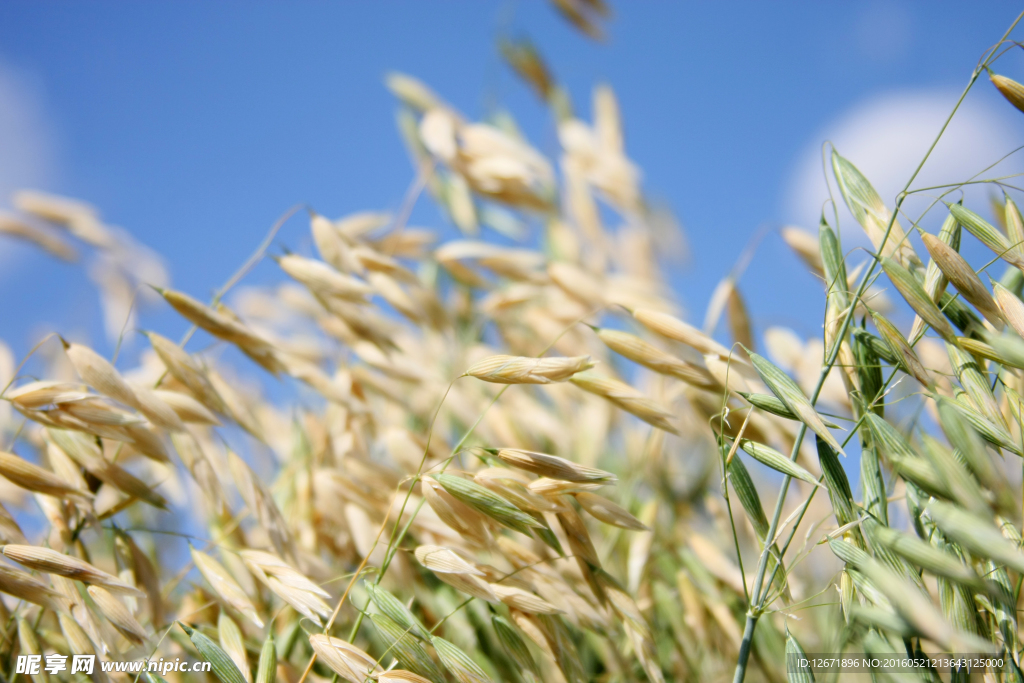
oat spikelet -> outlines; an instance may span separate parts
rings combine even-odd
[[[648,329],[664,337],[687,345],[697,350],[702,354],[714,354],[727,359],[730,355],[729,350],[709,336],[705,334],[698,329],[666,313],[647,309],[635,309],[633,313],[634,318]]]
[[[146,333],[152,347],[170,374],[181,383],[201,402],[212,411],[219,413],[226,413],[227,409],[223,401],[207,377],[204,371],[190,355],[170,340],[155,333]]]
[[[285,272],[319,296],[332,297],[364,303],[373,290],[371,286],[359,279],[339,272],[325,263],[293,255],[279,257],[278,263]]]
[[[19,599],[27,601],[57,612],[69,612],[70,604],[61,593],[46,585],[35,577],[25,572],[0,564],[0,591]]]
[[[324,600],[329,594],[278,557],[264,551],[250,550],[242,550],[240,554],[247,568],[275,594],[301,614],[320,624],[322,617],[328,617],[331,613],[331,609]]]
[[[494,592],[488,583],[480,577],[470,574],[464,574],[445,572],[440,573],[434,573],[437,578],[453,587],[457,590],[470,596],[492,603],[497,603],[498,599]]]
[[[127,406],[137,409],[155,424],[161,427],[174,430],[180,430],[184,428],[182,423],[173,410],[145,389],[137,393],[108,361],[91,349],[78,344],[65,342],[65,353],[77,372],[84,382],[103,394]]]
[[[465,374],[489,382],[504,384],[545,384],[565,381],[594,365],[589,356],[568,357],[535,358],[501,355],[495,355],[478,362],[469,368]]]
[[[472,544],[479,546],[485,546],[489,544],[490,536],[486,517],[450,494],[437,480],[429,476],[423,476],[421,489],[427,502],[433,510],[444,523],[456,531]]]
[[[975,272],[964,258],[954,249],[938,238],[928,233],[921,233],[922,240],[940,270],[956,288],[992,325],[1001,330],[1004,326],[1004,322],[996,303]]]
[[[603,497],[589,492],[579,492],[574,495],[577,502],[591,515],[602,522],[627,529],[639,531],[649,531],[648,527],[622,507]]]
[[[542,453],[511,448],[484,449],[510,466],[544,477],[548,477],[575,482],[598,482],[611,484],[617,482],[617,477],[609,472],[581,465],[559,457]]]
[[[481,576],[485,575],[472,564],[450,549],[442,547],[429,545],[418,546],[415,552],[416,559],[424,566],[436,573],[457,573]]]
[[[634,335],[615,330],[597,329],[597,335],[610,349],[623,356],[658,373],[675,377],[698,388],[714,390],[718,385],[714,378],[706,369],[675,357]]]
[[[16,485],[27,490],[45,494],[60,498],[67,495],[76,496],[83,499],[88,499],[92,497],[91,493],[70,486],[62,479],[52,472],[32,464],[13,454],[0,451],[0,474]]]
[[[431,683],[429,680],[410,671],[399,669],[393,669],[386,672],[379,674],[376,679],[380,683]]]
[[[631,386],[620,381],[604,377],[588,372],[574,376],[570,379],[572,383],[584,390],[604,398],[618,407],[632,414],[651,425],[673,434],[679,434],[678,430],[670,421],[672,414],[666,409]]]
[[[222,611],[218,618],[218,638],[221,646],[235,664],[245,680],[251,683],[252,677],[244,642],[243,634],[236,623]]]
[[[191,555],[196,567],[218,595],[229,605],[251,621],[258,627],[262,627],[263,623],[249,597],[241,587],[224,567],[213,558],[204,552],[191,548]]]
[[[319,659],[337,674],[352,683],[361,683],[370,675],[381,670],[375,659],[360,649],[340,639],[322,634],[316,634],[309,637],[309,643]]]
[[[145,630],[132,615],[121,599],[100,586],[92,585],[87,590],[100,612],[114,627],[117,631],[134,644],[140,645],[146,642],[148,636]]]
[[[86,583],[102,587],[110,591],[130,596],[145,597],[145,593],[136,588],[80,559],[42,547],[10,544],[3,546],[2,551],[5,556],[33,570],[60,575]]]
[[[1006,99],[1009,102],[1020,111],[1024,112],[1024,86],[1017,82],[1011,79],[1001,75],[990,73],[990,79],[993,84]]]
[[[560,614],[564,612],[533,593],[517,587],[503,585],[499,583],[491,583],[490,588],[500,601],[511,607],[527,613],[536,614]]]

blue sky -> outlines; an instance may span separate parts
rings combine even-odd
[[[687,265],[673,265],[673,282],[693,318],[701,321],[709,294],[759,227],[812,223],[825,192],[813,189],[815,151],[828,135],[865,154],[862,167],[887,176],[879,186],[888,200],[906,163],[891,157],[933,133],[984,50],[1000,37],[1020,9],[1013,3],[874,2],[670,3],[616,2],[606,44],[589,42],[566,25],[545,2],[308,2],[42,3],[16,0],[0,4],[0,191],[27,184],[85,199],[166,258],[175,286],[204,299],[244,261],[277,216],[296,202],[307,202],[329,217],[363,209],[395,209],[413,175],[394,125],[394,100],[381,83],[389,69],[420,78],[471,117],[483,116],[494,103],[510,109],[538,149],[555,152],[555,134],[545,111],[501,63],[494,42],[500,32],[531,37],[584,112],[594,84],[608,82],[620,98],[630,156],[643,168],[645,190],[671,207],[685,226],[692,256]],[[0,240],[0,336],[21,353],[45,330],[88,335],[103,348],[97,298],[82,266],[66,265]],[[776,236],[768,235],[741,283],[758,330],[779,323],[813,335],[819,323],[820,289]],[[982,81],[971,99],[964,136],[935,171],[936,178],[960,181],[1022,142],[1020,117]],[[143,315],[143,325],[174,335],[185,326],[164,311]],[[297,249],[308,243],[306,221],[294,220],[278,241]],[[444,220],[428,201],[420,201],[412,223],[441,228]],[[1011,53],[999,71],[1024,81],[1024,61]],[[278,277],[269,263],[252,274],[253,283]]]

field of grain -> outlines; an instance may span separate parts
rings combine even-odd
[[[25,189],[12,197],[17,213],[0,214],[0,231],[72,263],[88,251],[104,265],[94,275],[111,336],[141,335],[147,347],[128,362],[51,331],[21,360],[0,343],[0,681],[24,680],[18,657],[93,654],[102,659],[207,660],[222,683],[584,681],[982,680],[1023,681],[1018,616],[1024,570],[1021,475],[1024,456],[1024,227],[1015,177],[978,176],[927,189],[943,227],[932,235],[901,208],[918,174],[895,199],[882,198],[842,150],[826,149],[826,168],[873,249],[843,249],[838,210],[827,209],[816,232],[787,228],[779,234],[819,280],[826,311],[818,339],[800,339],[775,327],[755,336],[736,272],[721,281],[699,316],[683,312],[659,261],[658,247],[680,228],[650,204],[625,142],[613,87],[595,86],[591,103],[571,103],[534,44],[502,42],[506,62],[551,110],[561,155],[548,159],[508,119],[471,121],[420,80],[397,72],[386,77],[416,176],[400,210],[325,217],[306,205],[289,209],[211,300],[174,289],[148,252],[88,203]],[[806,652],[876,658],[972,653],[1001,663],[988,671],[942,668],[840,673],[805,664]],[[1014,24],[971,71],[967,89],[993,87],[1024,113],[1024,86],[998,73],[998,60],[1013,49]],[[134,311],[146,300],[174,310],[193,327],[182,339],[138,328]],[[609,19],[601,0],[557,0],[566,20],[595,38]],[[407,222],[416,201],[435,201],[463,236],[450,241]],[[310,253],[280,248],[277,233],[286,222],[308,223]],[[200,680],[200,674],[96,672],[92,680]],[[265,258],[277,261],[279,284],[254,288],[244,278]],[[965,206],[957,193],[967,182],[992,186],[992,206]],[[971,239],[990,249],[989,263],[967,263],[959,246]],[[41,671],[33,680],[84,680],[81,674]],[[189,555],[168,552],[167,537],[188,539]],[[889,320],[905,306],[916,316],[903,329]],[[541,238],[530,240],[520,228],[539,225]],[[711,334],[724,319],[730,336]]]

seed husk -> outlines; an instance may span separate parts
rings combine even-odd
[[[309,643],[318,658],[332,670],[340,676],[351,683],[361,683],[369,676],[381,670],[375,659],[362,650],[341,639],[322,634],[309,635]]]
[[[1002,315],[1010,326],[1020,337],[1024,338],[1024,302],[998,282],[993,282],[993,289],[996,303]]]
[[[21,600],[24,600],[56,612],[69,613],[70,605],[66,598],[59,592],[48,586],[32,575],[14,568],[0,565],[0,591]]]
[[[494,593],[489,584],[481,578],[471,574],[467,574],[449,573],[445,572],[436,574],[437,578],[453,587],[457,590],[470,596],[495,604],[499,602],[497,597]]]
[[[744,438],[740,440],[740,447],[756,460],[773,469],[786,475],[814,485],[818,485],[817,478],[804,468],[781,453],[765,445]]]
[[[951,366],[954,373],[973,404],[983,416],[994,424],[1005,428],[1004,419],[996,401],[986,375],[977,360],[955,345],[947,344],[947,350]]]
[[[938,267],[966,300],[972,304],[997,329],[1002,329],[1004,322],[1001,314],[992,297],[977,275],[967,262],[957,251],[943,242],[938,238],[927,233],[921,233],[922,240]]]
[[[487,526],[487,517],[470,506],[465,504],[446,491],[442,485],[432,477],[426,476],[423,480],[422,490],[425,498],[430,506],[442,521],[450,527],[460,533],[466,540],[478,546],[486,546],[490,536]]]
[[[60,575],[86,583],[95,585],[116,593],[138,597],[145,597],[145,593],[136,588],[80,559],[46,548],[35,546],[9,544],[2,547],[2,551],[5,556],[33,570]]]
[[[925,272],[923,283],[923,289],[932,301],[938,301],[945,292],[948,281],[934,259],[930,259]],[[947,214],[936,238],[953,250],[959,251],[961,231],[959,224],[952,214]],[[916,340],[924,329],[924,320],[916,316],[908,339]]]
[[[786,226],[780,230],[780,235],[787,244],[808,266],[814,273],[823,274],[823,268],[820,244],[816,236],[805,230],[792,226]]]
[[[799,643],[787,628],[786,631],[786,646],[785,650],[787,662],[788,674],[788,679],[789,683],[812,683],[815,681],[811,667],[804,663],[807,661],[807,655]]]
[[[90,585],[87,590],[100,612],[114,627],[119,633],[132,642],[138,645],[145,643],[148,637],[145,629],[141,626],[121,600],[103,587],[96,585]]]
[[[214,388],[202,367],[187,353],[172,341],[153,332],[148,332],[146,335],[152,347],[170,374],[181,383],[201,402],[208,408],[217,413],[226,414],[228,410],[223,400]]]
[[[898,360],[899,366],[925,386],[929,386],[933,383],[927,371],[912,347],[895,326],[879,313],[872,311],[872,317],[878,330],[892,353]]]
[[[415,637],[399,624],[383,614],[370,614],[371,620],[389,647],[389,653],[397,659],[401,667],[415,672],[426,677],[430,680],[443,680],[443,673],[430,657],[422,641]]]
[[[845,455],[844,451],[835,438],[829,431],[811,403],[792,379],[772,363],[763,357],[755,353],[750,353],[751,360],[758,373],[777,398],[810,429],[838,452]]]
[[[191,548],[192,559],[197,568],[216,593],[229,605],[251,621],[258,627],[262,627],[263,623],[258,614],[251,600],[242,588],[226,569],[211,556],[201,551]]]
[[[530,672],[535,676],[539,676],[539,670],[535,660],[529,650],[528,646],[516,627],[504,617],[494,614],[491,619],[496,634],[505,651],[513,661],[521,670]]]
[[[949,539],[959,544],[965,549],[981,557],[985,557],[1006,565],[1018,572],[1024,572],[1024,553],[1004,537],[990,520],[943,501],[932,500],[926,509],[927,514]]]
[[[664,337],[687,345],[697,350],[702,354],[714,354],[727,359],[731,355],[728,349],[698,329],[666,313],[642,308],[633,311],[634,318],[648,329]]]
[[[560,457],[532,451],[508,448],[485,449],[489,454],[493,455],[509,465],[541,476],[575,482],[590,482],[613,483],[617,480],[616,476],[609,472],[581,465]]]
[[[483,670],[462,650],[450,642],[438,636],[431,636],[431,642],[443,665],[455,678],[460,683],[491,683],[491,681]]]
[[[629,385],[614,379],[599,376],[593,373],[583,372],[569,379],[572,383],[584,390],[604,398],[621,409],[658,428],[673,434],[679,434],[678,429],[669,421],[673,416],[667,409]]]
[[[378,675],[376,679],[379,683],[432,683],[429,679],[409,671],[401,669],[392,669]]]
[[[450,549],[438,546],[424,545],[417,547],[415,554],[417,560],[424,566],[436,573],[448,573],[467,574],[479,576],[485,575],[472,564]]]
[[[838,522],[842,526],[853,523],[857,517],[854,505],[852,493],[848,478],[834,450],[820,438],[816,438],[816,449],[825,484],[828,491],[833,510]],[[854,535],[860,535],[855,530]]]
[[[797,415],[790,410],[780,399],[773,395],[748,392],[736,392],[742,397],[757,408],[784,418],[799,421]],[[839,428],[838,424],[822,417],[822,421],[826,427],[833,428]]]
[[[1024,266],[1024,260],[1014,252],[1007,238],[997,229],[974,212],[958,204],[950,205],[950,211],[960,224],[1005,261],[1019,268]]]
[[[832,157],[832,167],[842,195],[853,216],[864,229],[875,248],[883,257],[895,257],[904,266],[908,268],[921,266],[920,261],[902,229],[871,184],[852,163],[833,150]]]
[[[881,544],[913,564],[935,574],[961,583],[975,590],[984,590],[984,584],[973,569],[953,554],[942,550],[918,538],[881,525],[876,525],[871,532],[872,542]]]
[[[263,583],[274,593],[297,611],[318,624],[322,623],[320,617],[328,617],[331,613],[331,609],[322,598],[330,596],[326,592],[280,558],[268,552],[253,550],[243,550],[239,552],[245,565],[253,575]]]
[[[215,676],[223,683],[248,683],[233,661],[225,651],[211,639],[197,630],[178,620],[178,625],[183,629],[201,656],[212,665],[211,669]]]
[[[358,278],[340,272],[323,262],[294,255],[288,255],[277,258],[277,263],[287,274],[307,287],[316,294],[321,296],[334,297],[357,302],[365,302],[368,296],[373,292],[373,288]]]
[[[1016,442],[1005,428],[992,422],[971,405],[967,405],[964,401],[958,400],[949,402],[985,440],[999,447],[1010,451],[1024,458],[1024,449]]]
[[[511,529],[528,534],[531,527],[544,526],[535,519],[492,491],[472,481],[457,476],[446,474],[439,474],[434,477],[447,492],[462,502],[488,517]]]
[[[13,454],[0,451],[0,475],[22,488],[55,497],[74,496],[84,500],[91,499],[92,493],[69,485],[62,479],[52,472],[32,464]]]
[[[371,597],[375,606],[384,614],[406,631],[423,640],[427,639],[428,635],[426,628],[396,596],[384,589],[367,581],[364,586]]]
[[[933,300],[929,297],[913,275],[900,264],[888,258],[882,258],[881,263],[884,270],[901,295],[918,316],[937,333],[951,343],[955,343],[955,335],[952,327]]]
[[[562,358],[555,357],[547,358],[532,358],[501,355],[495,355],[478,362],[466,370],[465,374],[489,382],[504,384],[543,384],[566,381],[574,375],[594,366],[589,356]]]
[[[1009,102],[1020,111],[1024,112],[1024,86],[1017,82],[1007,77],[989,72],[990,79],[993,84],[1005,98]]]
[[[603,522],[626,529],[641,531],[649,531],[648,527],[622,507],[604,497],[588,492],[578,492],[573,496],[583,509],[587,511],[590,515]]]
[[[217,619],[217,637],[220,641],[220,645],[233,662],[246,681],[252,681],[252,672],[249,668],[249,658],[246,652],[246,646],[239,625],[231,621],[231,617],[221,611]]]
[[[271,631],[267,636],[262,646],[257,669],[257,675],[254,683],[275,683],[277,676],[277,653],[274,635]]]
[[[596,332],[599,338],[613,351],[641,365],[661,374],[672,376],[698,388],[713,389],[717,387],[717,383],[712,375],[704,368],[687,362],[659,349],[653,345],[634,335],[616,330],[597,328]]]

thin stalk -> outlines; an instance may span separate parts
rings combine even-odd
[[[734,676],[734,683],[743,683],[752,646],[753,633],[759,617],[763,610],[765,593],[762,589],[769,553],[768,543],[760,555],[754,586],[753,599],[749,605],[744,631]],[[982,65],[975,69],[967,85],[924,156],[899,194],[879,248],[881,253],[891,233],[900,209],[910,187],[931,155],[962,103],[982,72],[990,56],[995,53],[995,46],[982,61]],[[854,315],[856,304],[863,296],[869,281],[880,261],[874,260],[863,276],[849,309],[844,317],[837,339],[841,340],[845,338]],[[766,538],[770,541],[774,536],[779,523],[791,480],[791,476],[784,476]],[[813,406],[816,402],[826,379],[837,359],[842,345],[841,341],[834,346],[820,374],[810,399]],[[799,430],[789,458],[795,461],[808,428],[804,423]],[[1014,21],[997,44],[1001,45],[1024,16],[1023,12]]]

